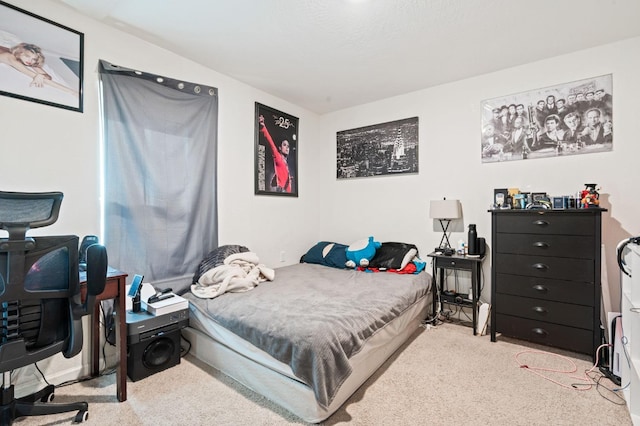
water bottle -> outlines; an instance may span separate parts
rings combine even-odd
[[[470,255],[474,255],[478,254],[477,233],[475,224],[469,224],[468,237],[468,254]]]

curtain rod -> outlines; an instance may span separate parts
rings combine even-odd
[[[214,87],[175,79],[157,75],[116,65],[104,60],[99,60],[99,72],[105,74],[109,74],[124,75],[132,77],[139,78],[157,83],[167,87],[182,91],[186,93],[190,93],[201,96],[217,96],[218,89]]]

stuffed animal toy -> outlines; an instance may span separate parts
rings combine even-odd
[[[354,269],[358,267],[367,267],[370,261],[374,256],[378,248],[381,247],[381,243],[373,240],[375,239],[371,236],[367,239],[360,240],[351,244],[346,250],[347,263],[346,261],[345,267]]]

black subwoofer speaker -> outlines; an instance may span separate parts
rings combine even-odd
[[[127,354],[127,374],[132,381],[137,381],[176,365],[180,364],[180,329],[176,324],[163,327],[143,333],[137,336],[130,336]]]

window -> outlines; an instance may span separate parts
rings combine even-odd
[[[143,274],[151,282],[165,281],[176,291],[174,280],[188,285],[199,262],[206,254],[217,246],[217,126],[218,104],[217,89],[123,68],[100,60],[101,95],[103,126],[104,214],[103,218],[104,242],[107,247],[110,265],[129,274]]]

